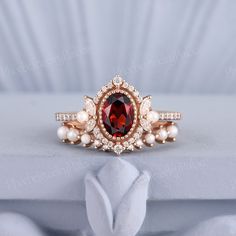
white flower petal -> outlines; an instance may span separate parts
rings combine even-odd
[[[112,235],[113,222],[113,218],[112,209],[110,202],[106,194],[100,184],[97,180],[96,177],[90,173],[86,176],[85,180],[86,194],[85,199],[86,197],[86,206],[88,218],[90,224],[93,230],[96,234],[96,236],[105,236]]]
[[[137,234],[137,233],[141,227],[145,217],[146,213],[146,202],[148,195],[148,188],[150,180],[150,176],[147,172],[143,172],[134,183],[128,192],[124,197],[121,203],[118,208],[115,221],[115,226],[114,231],[116,236],[133,236]]]
[[[99,172],[97,176],[97,177],[108,197],[111,203],[114,214],[117,208],[124,196],[128,191],[140,174],[140,172],[132,165],[128,162],[119,158],[113,158],[104,166],[102,168]]]

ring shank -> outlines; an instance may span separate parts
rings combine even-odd
[[[157,111],[159,114],[159,121],[172,121],[181,120],[181,113],[179,112],[163,111]]]
[[[162,121],[173,121],[180,120],[181,118],[181,113],[179,112],[161,111],[157,111],[159,114],[159,122]],[[55,113],[56,121],[62,122],[77,121],[77,112],[57,112],[59,113]]]
[[[63,122],[72,121],[77,121],[77,113],[79,112],[59,112],[55,113],[56,122],[57,121]]]

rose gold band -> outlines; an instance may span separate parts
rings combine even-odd
[[[176,121],[181,119],[181,113],[179,112],[174,112],[162,111],[158,111],[159,115],[159,121]],[[65,122],[73,121],[77,121],[77,112],[57,112],[59,113],[55,113],[56,119],[56,121]]]

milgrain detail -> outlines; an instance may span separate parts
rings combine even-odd
[[[181,113],[179,112],[172,112],[162,111],[158,111],[159,115],[159,121],[170,121],[177,120],[181,120]]]
[[[55,114],[56,120],[57,121],[62,121],[60,122],[69,121],[76,121],[77,119],[77,112],[69,112],[71,113],[65,112],[60,112]]]

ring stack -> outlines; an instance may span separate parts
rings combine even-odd
[[[131,85],[130,85],[118,75],[100,90],[94,98],[84,96],[84,109],[78,112],[62,112],[56,113],[56,120],[63,123],[58,129],[57,134],[59,139],[66,143],[73,144],[78,144],[82,143],[84,147],[92,147],[106,151],[113,151],[118,155],[125,151],[134,151],[134,149],[140,149],[144,146],[151,147],[156,143],[162,144],[175,141],[178,134],[178,128],[175,122],[181,119],[181,114],[177,112],[156,111],[152,109],[151,102],[151,96],[141,97],[138,91]]]

